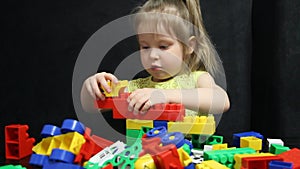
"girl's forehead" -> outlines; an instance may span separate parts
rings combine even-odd
[[[152,36],[156,38],[169,37],[167,38],[177,39],[175,34],[173,30],[171,28],[161,24],[157,24],[153,25],[152,23],[152,25],[148,23],[142,24],[141,22],[137,28],[137,33],[139,37],[146,36]]]

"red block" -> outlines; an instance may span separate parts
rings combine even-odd
[[[86,127],[84,135],[86,142],[82,145],[79,153],[74,160],[74,163],[82,165],[85,161],[87,161],[93,156],[102,150],[106,147],[107,147],[114,143],[110,141],[103,138],[99,137],[95,135],[90,136],[91,134],[91,129],[87,127]]]
[[[172,144],[161,146],[160,143],[161,143],[160,138],[156,137],[148,139],[147,138],[143,138],[142,144],[143,148],[142,153],[141,151],[140,156],[142,156],[146,154],[150,154],[152,157],[154,161],[157,168],[164,169],[182,169],[184,168],[181,164],[178,152],[176,146]]]
[[[245,169],[268,169],[269,165],[269,162],[274,160],[278,161],[282,161],[284,160],[280,157],[276,156],[263,156],[259,157],[248,157],[242,158],[242,168]]]
[[[294,148],[290,150],[282,153],[278,155],[279,157],[283,158],[284,163],[285,162],[289,162],[293,163],[293,169],[300,169],[300,149],[296,148]]]
[[[35,139],[33,138],[29,138],[29,134],[27,132],[28,128],[29,129],[28,125],[23,125],[18,124],[14,125],[9,125],[5,127],[5,143],[6,159],[20,160],[21,159],[31,154],[32,154],[32,148],[35,141]]]
[[[95,104],[97,108],[109,108],[113,110],[113,118],[116,119],[126,119],[126,118],[130,119],[151,120],[157,120],[176,121],[183,121],[183,117],[185,116],[185,109],[183,105],[181,104],[157,104],[150,108],[146,114],[141,114],[135,115],[131,112],[128,111],[128,104],[127,99],[129,95],[129,93],[124,93],[119,95],[121,97],[107,98],[103,101],[101,100],[97,100]]]

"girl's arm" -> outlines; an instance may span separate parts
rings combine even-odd
[[[213,79],[208,72],[204,74],[200,75],[197,81],[197,88],[193,89],[154,89],[150,88],[138,89],[131,93],[128,99],[129,105],[128,109],[133,112],[137,114],[138,113],[146,113],[149,108],[155,104],[162,103],[178,103],[182,104],[187,108],[196,111],[205,113],[216,114],[222,113],[228,110],[230,106],[229,98],[225,90],[220,87],[216,85]]]
[[[215,83],[213,79],[209,74],[210,73],[207,73],[200,75],[197,81],[197,87],[199,88],[192,89],[170,90],[165,90],[162,92],[166,95],[167,102],[174,103],[182,103],[187,108],[196,111],[202,112],[206,112],[212,114],[217,114],[225,112],[229,109],[230,105],[230,102],[227,94],[226,91],[217,85]]]

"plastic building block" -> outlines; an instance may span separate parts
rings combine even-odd
[[[76,132],[77,132],[83,135],[85,131],[85,126],[80,122],[76,120],[70,119],[65,119],[63,122],[62,126],[61,127],[61,133]]]
[[[257,138],[261,138],[259,139],[264,140],[263,134],[262,136],[260,133],[252,131],[249,132],[247,132],[237,133],[233,135],[233,146],[238,147],[240,147],[240,138],[243,137],[253,136]]]
[[[192,141],[193,147],[199,149],[203,149],[205,144],[206,144],[206,142],[210,136],[211,135],[199,134],[192,134]]]
[[[110,159],[114,158],[114,156],[124,151],[126,146],[123,142],[119,141],[118,141],[107,147],[103,149],[103,150],[99,152],[91,158],[90,158],[86,167],[90,167],[90,168],[96,165],[97,166],[102,166],[105,162],[110,160]]]
[[[262,150],[262,140],[256,137],[250,136],[248,137],[241,137],[240,140],[240,147],[249,147],[254,149],[254,150],[258,151]]]
[[[111,81],[107,81],[108,84],[111,88],[111,92],[109,93],[104,90],[102,86],[101,87],[103,90],[106,97],[115,97],[119,96],[119,92],[121,88],[128,86],[128,81],[126,80],[121,80],[120,82],[119,80],[117,84],[111,83]]]
[[[152,169],[156,169],[156,166],[154,161],[151,155],[149,154],[145,154],[145,155],[138,158],[134,165],[135,169],[143,169],[147,168]]]
[[[53,149],[51,154],[49,158],[49,160],[60,161],[60,162],[69,163],[73,163],[73,162],[75,158],[75,154],[74,154],[71,152],[65,150],[59,149]]]
[[[179,148],[185,144],[185,142],[184,135],[182,133],[178,132],[170,132],[172,133],[168,133],[161,138],[161,142],[163,145],[163,146],[171,144],[173,144],[178,148]]]
[[[101,168],[104,169],[113,169],[113,168],[112,164],[109,164],[103,167]]]
[[[228,148],[228,144],[226,143],[222,144],[216,144],[212,145],[212,150],[216,150],[227,149]]]
[[[189,155],[183,148],[180,148],[176,151],[178,151],[180,162],[181,160],[181,165],[185,167],[189,167],[187,166],[192,167],[188,165],[190,164],[194,161],[193,160]]]
[[[107,98],[103,101],[101,100],[97,100],[94,105],[98,108],[108,108],[112,109],[113,113],[113,118],[116,119],[130,119],[151,120],[158,120],[177,121],[182,121],[184,116],[185,116],[185,109],[183,105],[181,104],[157,104],[151,107],[146,114],[140,114],[136,115],[131,112],[128,111],[128,104],[127,99],[129,95],[129,93],[122,93],[117,97],[111,98]]]
[[[146,133],[147,138],[158,137],[162,137],[167,134],[167,129],[163,126],[159,126],[161,127],[156,127],[152,129]]]
[[[255,154],[238,154],[234,155],[234,159],[235,163],[234,165],[234,169],[240,169],[242,165],[242,158],[251,157],[261,157],[270,156],[274,156],[273,154],[269,153],[259,153]]]
[[[269,163],[269,162],[274,160],[281,161],[282,161],[282,158],[277,156],[263,156],[261,157],[248,157],[242,158],[242,168],[245,169],[268,169]]]
[[[135,143],[131,146],[127,148],[122,152],[121,153],[116,155],[110,160],[104,163],[104,165],[111,163],[114,166],[119,166],[119,168],[124,169],[131,168],[129,169],[134,169],[134,164],[138,158],[141,150],[142,148],[141,139],[137,139]],[[137,137],[142,137],[142,131],[139,136]]]
[[[195,169],[195,164],[194,163],[191,163],[187,166],[183,168],[185,169]]]
[[[36,166],[40,166],[41,167],[49,161],[49,156],[37,154],[32,154],[30,158],[29,164],[32,165]]]
[[[164,126],[167,130],[168,124],[167,126],[168,121],[160,120],[154,120],[153,123],[153,128],[158,127]]]
[[[141,130],[139,130],[127,129],[126,132],[126,144],[129,146],[133,145],[136,141],[137,140],[142,138],[142,135],[140,135]],[[143,130],[142,133],[144,134]]]
[[[271,144],[277,144],[283,146],[284,146],[284,142],[280,139],[275,139],[267,138],[267,144],[270,149]]]
[[[99,137],[95,135],[90,136],[91,134],[91,129],[87,127],[86,126],[85,135],[84,133],[85,142],[81,147],[79,154],[78,153],[76,157],[73,162],[82,165],[83,165],[83,163],[87,161],[93,156],[105,148],[113,144],[114,143],[110,141],[103,138]]]
[[[271,161],[269,164],[269,168],[267,169],[293,169],[293,164],[289,162],[275,161]]]
[[[207,116],[185,116],[183,122],[168,122],[168,132],[181,132],[185,134],[213,134],[215,131],[215,123],[214,116],[211,115]]]
[[[166,169],[183,169],[183,167],[181,164],[177,150],[176,146],[172,144],[167,145],[163,146],[160,146],[160,142],[161,138],[157,137],[156,137],[148,139],[147,138],[143,138],[142,141],[143,148],[142,153],[141,151],[140,156],[142,156],[146,154],[150,154],[154,160],[157,168]]]
[[[230,168],[233,168],[234,160],[234,155],[237,154],[251,154],[255,153],[255,150],[251,148],[237,148],[235,149],[229,149],[219,150],[205,151],[204,154],[204,159],[207,160],[214,160]]]
[[[294,148],[290,150],[282,153],[278,155],[276,155],[284,159],[282,160],[285,162],[292,162],[293,164],[293,168],[296,169],[300,169],[300,149],[296,148]]]
[[[29,134],[27,132],[28,128],[29,129],[28,125],[23,125],[18,124],[14,125],[11,125],[5,126],[5,154],[6,159],[20,160],[21,159],[31,154],[32,154],[32,148],[35,141],[35,139],[33,138],[29,138]]]
[[[5,166],[0,166],[0,169],[25,169],[27,168],[20,166],[22,165],[7,165]]]
[[[132,129],[139,130],[143,127],[148,127],[153,128],[153,121],[151,120],[146,120],[130,119],[126,119],[126,129]]]
[[[222,144],[223,142],[223,136],[211,135],[213,136],[211,136],[206,140],[206,144],[209,145]]]
[[[50,137],[54,136],[62,134],[61,133],[61,129],[59,127],[52,125],[51,125],[47,124],[49,125],[44,125],[41,133],[42,138]]]
[[[212,151],[213,149],[213,145],[204,145],[203,151],[205,152],[208,151]]]
[[[204,161],[200,164],[197,164],[195,168],[196,169],[227,169],[229,168],[213,160],[207,160],[209,161]]]
[[[46,163],[43,167],[43,169],[84,169],[84,168],[78,165],[68,163],[58,162],[48,162],[50,163]]]
[[[289,150],[291,149],[288,147],[283,146],[278,144],[271,144],[269,151],[270,153],[275,154],[275,155],[280,154]]]
[[[78,154],[81,148],[82,144],[86,143],[85,142],[84,136],[76,132],[70,132],[68,133],[52,137],[48,137],[41,140],[43,141],[40,142],[32,148],[33,151],[38,154],[46,155],[50,156],[51,153],[54,148],[57,148],[69,151],[73,153],[74,154]]]

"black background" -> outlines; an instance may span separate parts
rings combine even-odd
[[[261,133],[266,137],[281,138],[288,147],[300,147],[300,123],[299,95],[300,21],[300,0],[267,0],[263,1],[255,0],[201,0],[201,6],[205,25],[223,61],[227,79],[227,90],[231,100],[231,109],[223,115],[216,133],[224,136],[226,141],[231,142],[233,133],[253,130]],[[0,92],[0,160],[4,161],[4,126],[11,124],[29,124],[29,134],[40,142],[40,132],[44,124],[61,125],[65,118],[76,118],[72,98],[72,79],[73,69],[80,50],[91,35],[104,25],[120,17],[127,15],[140,2],[136,0],[122,1],[123,0],[97,1],[93,0],[81,1],[66,0],[62,1],[28,1],[12,0],[1,2],[1,32],[0,71],[1,75]],[[132,37],[121,42],[108,53],[109,59],[104,60],[99,69],[113,72],[122,57],[127,56],[136,50],[136,43]],[[121,128],[119,123],[112,122],[113,125],[117,125]]]

